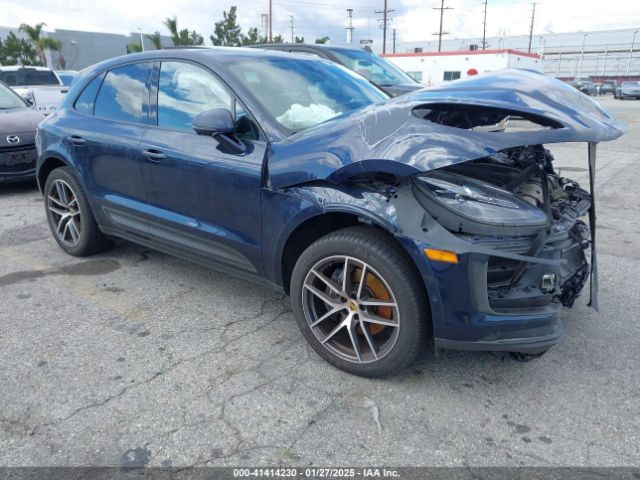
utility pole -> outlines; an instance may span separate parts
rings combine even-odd
[[[383,14],[382,28],[383,30],[383,43],[382,54],[386,53],[386,37],[388,26],[389,20],[388,14],[395,10],[389,10],[387,0],[384,0],[384,7],[383,11],[376,11],[375,14]]]
[[[483,32],[482,49],[485,50],[486,48],[486,37],[487,17],[487,10],[488,0],[484,0],[484,13],[483,28]]]
[[[532,5],[532,11],[530,29],[529,40],[528,49],[528,53],[531,53],[532,40],[534,24],[536,7],[535,1]]]
[[[294,43],[294,22],[293,15],[290,15],[290,21],[291,39],[291,43]]]
[[[393,30],[392,28],[393,40],[393,46],[392,51],[395,55],[396,51],[396,44],[397,30],[395,27]]]
[[[268,38],[268,43],[273,43],[272,28],[272,0],[269,0],[269,26],[268,31],[269,29]]]
[[[438,33],[434,33],[434,35],[438,35],[438,52],[442,51],[441,50],[442,42],[442,35],[445,35],[450,33],[448,32],[443,32],[443,19],[444,11],[452,9],[452,7],[445,7],[444,4],[444,0],[441,0],[441,7],[433,7],[434,10],[440,10],[440,26],[439,31]]]
[[[628,76],[629,74],[631,63],[633,51],[635,43],[635,39],[636,35],[639,31],[637,30],[635,31],[634,32],[633,39],[632,41],[630,50],[626,69],[626,74],[624,75]]]

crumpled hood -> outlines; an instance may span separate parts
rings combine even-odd
[[[0,135],[28,132],[35,134],[39,123],[43,119],[43,115],[31,108],[24,107],[26,108],[6,109],[7,110],[0,109]]]
[[[484,157],[506,148],[525,145],[565,142],[597,142],[615,139],[626,132],[627,127],[596,102],[563,82],[533,71],[508,69],[452,83],[445,87],[418,91],[371,106],[348,115],[341,116],[298,133],[272,145],[268,163],[269,181],[272,188],[280,188],[315,180],[338,181],[360,173],[381,172],[404,176]],[[414,114],[414,109],[442,107],[453,106],[458,109],[482,107],[504,112],[514,116],[522,115],[540,119],[556,127],[519,131],[491,132],[452,127],[429,121]]]

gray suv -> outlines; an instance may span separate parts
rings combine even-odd
[[[318,44],[289,43],[291,44],[264,44],[252,46],[254,48],[258,48],[282,51],[314,56],[332,61],[348,68],[363,76],[370,82],[392,97],[405,94],[420,89],[424,87],[395,65],[369,51],[362,49],[342,46]]]

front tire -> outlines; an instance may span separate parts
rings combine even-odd
[[[69,167],[63,167],[53,170],[47,178],[44,189],[46,214],[49,226],[54,237],[61,248],[68,254],[81,257],[90,255],[103,251],[110,243],[99,230],[83,190]]]
[[[320,356],[338,368],[354,374],[370,377],[388,375],[412,364],[424,346],[429,324],[429,312],[424,287],[414,265],[396,243],[384,233],[369,227],[355,227],[345,229],[326,235],[315,242],[302,253],[294,268],[291,281],[291,302],[297,322],[305,338]]]

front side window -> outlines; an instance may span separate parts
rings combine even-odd
[[[188,63],[170,61],[161,63],[157,103],[158,107],[158,126],[170,129],[194,133],[191,125],[195,116],[205,111],[217,108],[224,108],[232,110],[232,97],[226,88],[214,75],[202,68]]]
[[[289,133],[305,129],[333,118],[385,100],[387,96],[364,79],[343,67],[333,63],[292,57],[272,57],[257,59],[239,60],[229,65],[229,69],[234,76],[255,98],[267,113],[271,116]]]
[[[150,63],[140,63],[121,66],[108,71],[95,101],[95,116],[120,121],[136,123],[146,123],[146,89],[145,84],[149,70]]]

